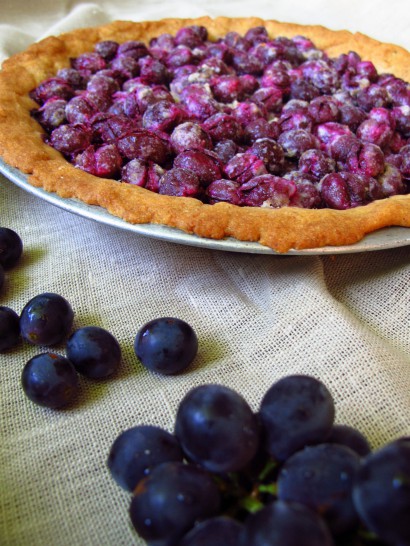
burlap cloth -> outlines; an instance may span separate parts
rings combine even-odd
[[[239,390],[256,410],[265,391],[276,379],[291,373],[308,373],[322,379],[333,393],[337,407],[337,421],[360,427],[375,448],[400,435],[410,435],[410,247],[348,255],[279,257],[217,251],[164,242],[106,226],[68,213],[31,195],[0,176],[0,225],[11,227],[21,235],[25,246],[22,262],[8,273],[0,301],[19,312],[30,297],[45,291],[59,292],[70,301],[75,311],[75,327],[93,324],[106,328],[118,338],[123,352],[122,370],[115,379],[102,382],[81,381],[81,396],[72,408],[58,412],[38,407],[26,399],[20,385],[21,368],[39,350],[26,344],[0,358],[0,544],[20,546],[113,546],[141,544],[130,529],[127,511],[130,498],[111,479],[106,467],[107,452],[120,431],[137,424],[152,423],[172,430],[178,400],[194,385],[216,381]],[[0,54],[2,59],[45,35],[119,19],[143,20],[170,16],[249,15],[359,30],[380,39],[410,47],[406,0],[386,3],[377,0],[328,2],[324,0],[276,2],[149,2],[123,1],[92,3],[14,0],[0,2]],[[133,353],[133,340],[139,327],[152,318],[169,315],[185,319],[196,329],[201,347],[193,368],[178,377],[160,377],[144,370]]]

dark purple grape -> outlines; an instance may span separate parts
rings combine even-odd
[[[119,74],[125,80],[127,80],[138,76],[140,72],[140,67],[137,60],[130,56],[125,55],[121,55],[115,57],[110,63],[110,68]]]
[[[277,140],[281,131],[278,123],[274,121],[270,121],[270,122],[263,118],[252,121],[243,129],[243,140],[248,144],[254,143],[257,139],[266,138]]]
[[[356,479],[353,491],[353,498],[356,509],[366,526],[382,540],[390,545],[407,546],[410,542],[410,525],[409,521],[410,507],[410,438],[403,437],[388,444],[364,458]]]
[[[206,195],[208,196],[211,203],[222,202],[227,202],[235,205],[239,205],[241,199],[239,194],[240,184],[232,180],[220,179],[221,180],[216,180],[209,185],[206,190]]]
[[[235,31],[230,31],[224,36],[223,40],[226,44],[232,48],[235,48],[241,51],[246,51],[250,48],[252,44],[237,32]]]
[[[292,171],[285,175],[285,179],[288,179],[295,185],[296,189],[295,193],[291,196],[291,200],[290,202],[292,206],[297,206],[303,208],[316,208],[320,206],[321,202],[320,193],[316,185],[316,181],[314,177],[308,174],[303,173],[299,171]]]
[[[316,181],[320,181],[325,175],[334,172],[336,169],[335,161],[322,151],[315,149],[305,151],[300,157],[298,164],[299,169],[302,173],[310,175],[314,177]]]
[[[85,74],[73,68],[68,67],[64,67],[57,72],[57,77],[61,79],[74,89],[77,90],[84,89],[86,85],[87,78]]]
[[[109,178],[116,178],[120,173],[123,163],[122,158],[117,148],[114,144],[106,144],[99,147],[89,146],[81,153],[77,155],[73,161],[73,164],[77,167],[95,176]]]
[[[385,164],[384,155],[380,147],[374,144],[365,142],[360,148],[357,154],[352,153],[347,157],[345,166],[347,171],[371,177],[376,177],[384,171]]]
[[[196,197],[200,194],[200,180],[196,174],[184,168],[175,167],[165,172],[159,181],[158,187],[158,191],[160,194],[173,196]]]
[[[207,40],[208,34],[206,27],[199,25],[190,25],[180,29],[176,32],[175,39],[175,43],[178,45],[184,45],[192,49],[200,46],[203,42]]]
[[[9,228],[4,227],[0,227],[0,265],[6,270],[10,269],[16,265],[20,259],[23,251],[23,244],[21,239],[19,235],[13,230]]]
[[[34,297],[26,304],[21,313],[20,318],[20,324],[21,336],[30,343],[36,345],[46,345],[46,346],[58,344],[66,338],[70,331],[73,323],[74,314],[71,306],[65,298],[55,293],[44,293]]]
[[[112,76],[106,75],[100,72],[90,78],[87,84],[87,92],[84,96],[92,97],[98,95],[105,98],[105,99],[109,104],[111,101],[111,97],[114,93],[119,91],[120,87],[113,74]]]
[[[135,490],[130,507],[130,513],[131,521],[138,534],[149,543],[157,544],[158,543],[176,546],[182,538],[197,522],[217,514],[220,507],[220,495],[217,487],[211,476],[204,470],[193,465],[176,462],[168,462],[156,466],[147,477],[140,481]]]
[[[259,428],[257,419],[243,397],[236,392],[224,386],[211,384],[197,387],[188,392],[179,404],[175,422],[175,433],[187,457],[211,472],[219,473],[234,472],[244,467],[254,457],[259,445]]]
[[[90,128],[93,132],[93,141],[107,143],[115,143],[117,139],[121,138],[121,137],[133,132],[135,129],[135,124],[123,114],[114,114],[104,113],[96,116],[93,120]]]
[[[248,206],[268,206],[272,208],[278,208],[290,205],[297,192],[296,184],[291,180],[268,174],[254,177],[240,186],[239,191],[241,205]]]
[[[389,104],[389,98],[387,90],[383,87],[376,84],[371,84],[359,89],[355,94],[355,99],[357,104],[360,108],[366,112],[368,112],[373,108],[387,107]]]
[[[182,450],[175,436],[165,430],[155,426],[147,425],[141,425],[125,430],[116,438],[111,447],[108,458],[107,463],[111,475],[118,485],[124,489],[132,493],[140,480],[146,477],[152,470],[156,466],[164,462],[179,461],[183,461],[183,455]]]
[[[75,125],[86,124],[90,123],[92,119],[97,113],[98,111],[94,105],[89,101],[85,95],[79,95],[74,97],[69,101],[67,103],[65,110],[66,117],[69,124]]]
[[[8,307],[4,306],[0,306],[0,353],[10,350],[18,344],[20,339],[20,330],[19,317],[15,311]]]
[[[95,379],[104,378],[112,375],[119,369],[121,360],[121,349],[119,343],[111,333],[104,329],[96,326],[86,326],[75,331],[69,338],[66,345],[66,353],[68,358],[72,363],[78,372],[87,377]]]
[[[237,521],[227,516],[217,516],[206,520],[199,523],[184,536],[178,546],[214,546],[218,545],[229,546],[238,546],[243,529],[243,525]]]
[[[94,47],[94,51],[105,60],[108,61],[114,58],[118,50],[119,45],[117,42],[110,40],[107,40],[98,42]]]
[[[174,167],[187,170],[196,175],[203,186],[207,186],[212,182],[221,178],[221,172],[219,158],[211,152],[204,150],[186,150],[177,155],[173,162]]]
[[[302,130],[306,131],[310,133],[313,128],[313,122],[311,117],[309,114],[307,106],[305,108],[304,104],[300,105],[299,109],[295,103],[295,106],[291,106],[292,103],[298,102],[294,100],[289,102],[282,111],[278,121],[280,126],[281,132],[284,132],[298,130]]]
[[[239,183],[244,183],[258,176],[268,174],[267,170],[263,161],[255,155],[249,152],[236,154],[224,167],[224,172],[229,179],[235,180]]]
[[[352,104],[348,103],[339,104],[340,119],[340,123],[349,127],[353,131],[355,132],[362,122],[363,123],[366,119],[366,113],[362,110]]]
[[[53,98],[48,100],[38,109],[32,112],[33,117],[38,121],[46,131],[51,131],[66,122],[66,111],[67,101],[57,98]]]
[[[164,317],[151,320],[139,329],[134,342],[135,354],[144,366],[152,371],[167,375],[175,374],[183,371],[193,362],[198,350],[198,341],[196,333],[190,325],[181,319],[168,317]]]
[[[90,144],[90,135],[84,126],[61,125],[51,132],[50,143],[55,149],[66,155],[74,154],[85,150]]]
[[[396,122],[398,131],[400,131],[405,138],[410,138],[410,109],[408,104],[403,106],[398,106],[393,108],[392,111],[393,116]]]
[[[135,40],[128,40],[128,41],[121,43],[118,47],[116,54],[119,56],[125,56],[134,58],[135,60],[139,60],[140,58],[145,57],[150,54],[147,47],[143,42]]]
[[[306,151],[310,149],[319,148],[318,140],[313,134],[303,129],[295,129],[281,133],[278,139],[278,142],[282,147],[286,156],[290,158],[298,158]]]
[[[138,159],[133,159],[124,166],[121,172],[121,180],[124,182],[140,186],[155,192],[159,192],[159,181],[164,172],[164,170],[158,165],[152,162],[145,162]]]
[[[241,139],[242,130],[239,122],[233,116],[220,112],[210,116],[203,122],[202,127],[212,138],[216,142],[229,139],[236,142]]]
[[[333,94],[339,86],[339,78],[335,69],[323,59],[317,60],[309,60],[302,64],[301,67],[303,77],[312,84],[323,94]]]
[[[320,189],[321,196],[324,202],[327,207],[342,210],[350,208],[351,204],[350,193],[346,182],[340,173],[330,173],[321,180]]]
[[[331,394],[323,383],[313,377],[302,375],[291,375],[281,379],[272,385],[263,397],[260,408],[260,416],[266,438],[266,447],[271,456],[279,461],[284,461],[292,454],[308,445],[323,442],[329,433],[334,421],[335,411],[334,404]]]
[[[260,43],[265,43],[269,41],[269,38],[268,33],[265,27],[263,26],[256,26],[258,27],[253,27],[248,30],[247,31],[244,36],[245,40],[247,40],[253,44]]]
[[[345,445],[362,457],[366,456],[371,452],[371,448],[365,436],[358,430],[350,426],[338,424],[333,426],[329,434],[326,439],[326,443],[336,443]]]
[[[30,93],[30,97],[34,100],[39,104],[42,105],[50,99],[56,98],[65,100],[69,100],[74,95],[74,91],[72,87],[63,79],[59,77],[54,77],[45,80],[39,84],[39,86]]]
[[[223,140],[219,142],[214,146],[213,151],[218,157],[222,164],[223,165],[227,163],[235,156],[238,151],[238,145],[234,141],[227,139],[229,140]]]
[[[255,141],[249,149],[248,152],[256,156],[263,161],[268,171],[273,174],[279,174],[283,170],[284,164],[284,152],[282,148],[275,140],[268,138],[262,138]]]
[[[302,504],[285,502],[279,500],[269,504],[248,518],[245,522],[245,526],[239,546],[333,546],[334,542],[327,526],[322,518],[312,510]]]
[[[163,50],[170,51],[176,47],[175,37],[168,33],[164,33],[156,37],[152,38],[151,39],[149,43],[149,44],[151,48],[158,48]]]
[[[142,123],[144,128],[152,131],[171,132],[177,125],[183,121],[184,115],[183,110],[176,104],[168,100],[161,100],[147,107],[142,117]]]
[[[278,498],[284,501],[301,503],[321,514],[327,522],[333,534],[338,535],[349,531],[357,526],[358,518],[352,500],[352,492],[354,481],[360,465],[360,459],[359,455],[344,445],[325,443],[307,447],[295,453],[285,461],[279,473],[277,482],[278,492]]]
[[[348,126],[340,123],[334,122],[329,122],[318,125],[315,129],[315,132],[320,141],[325,147],[329,147],[337,138],[344,136],[350,137],[354,136],[352,132]]]
[[[193,122],[185,122],[176,126],[171,134],[170,141],[172,147],[175,153],[178,154],[187,150],[197,150],[212,149],[212,142],[210,137],[206,131],[198,124]]]
[[[358,138],[359,138],[364,142],[370,143],[378,146],[383,149],[388,147],[393,137],[393,131],[390,126],[386,123],[382,123],[376,120],[370,118],[362,122],[358,127],[356,133]]]
[[[97,72],[106,68],[106,62],[98,53],[94,52],[89,52],[81,54],[75,58],[71,61],[72,68],[81,71],[85,71],[93,73]]]
[[[210,81],[211,88],[214,98],[219,102],[226,103],[230,103],[236,100],[241,100],[243,93],[243,89],[240,78],[235,75],[228,74],[228,75],[217,76]]]
[[[254,92],[250,98],[250,100],[263,107],[267,112],[274,113],[279,113],[282,107],[283,103],[283,94],[282,90],[271,85],[272,86],[261,87]]]
[[[272,64],[265,68],[261,82],[261,87],[272,87],[281,89],[286,95],[290,93],[290,79],[289,72],[290,66],[288,63],[278,60],[280,61],[274,61]]]
[[[165,65],[160,61],[149,56],[146,56],[139,59],[138,62],[140,69],[140,76],[142,80],[146,83],[151,84],[166,84],[169,79],[169,73]]]
[[[406,193],[405,176],[401,174],[400,170],[392,165],[387,164],[385,169],[383,173],[378,176],[377,180],[380,187],[381,195],[376,198],[388,197],[394,195]]]
[[[308,112],[310,116],[313,120],[315,124],[318,124],[330,122],[337,122],[339,118],[340,114],[339,107],[336,100],[332,96],[325,95],[313,99],[310,103],[308,108]]]
[[[250,123],[258,119],[267,118],[267,113],[262,106],[252,102],[245,101],[237,103],[231,113],[237,120],[241,124],[243,129]]]
[[[291,99],[294,99],[306,101],[310,101],[319,96],[320,92],[313,84],[306,80],[301,79],[297,79],[292,81],[290,85],[290,95]]]
[[[77,374],[74,367],[69,360],[61,355],[53,353],[42,353],[29,360],[24,367],[22,374],[22,386],[26,395],[30,400],[39,405],[51,408],[60,408],[72,402],[78,392],[79,386]]]
[[[170,152],[170,148],[168,142],[163,138],[157,134],[147,130],[140,130],[138,131],[134,131],[120,138],[117,143],[118,148],[122,155],[129,159],[137,158],[143,161],[152,161],[162,166],[168,159]]]

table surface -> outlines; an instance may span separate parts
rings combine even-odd
[[[57,292],[69,300],[75,312],[75,328],[93,324],[108,329],[120,342],[123,357],[120,373],[106,382],[81,379],[81,392],[74,405],[63,411],[44,409],[26,400],[20,385],[21,370],[28,359],[38,353],[38,348],[24,344],[0,357],[0,544],[18,546],[99,546],[143,544],[131,531],[127,511],[130,498],[110,478],[105,462],[112,442],[122,430],[138,424],[155,424],[172,431],[179,400],[194,384],[221,383],[240,391],[256,411],[263,395],[272,383],[287,374],[304,373],[320,378],[332,392],[336,405],[336,421],[360,428],[375,449],[398,436],[410,435],[410,246],[379,251],[348,254],[301,256],[258,255],[200,248],[143,236],[72,214],[29,193],[0,175],[0,224],[18,231],[25,246],[21,262],[7,274],[0,302],[20,312],[27,300],[42,292]],[[207,15],[257,16],[301,23],[319,23],[331,28],[357,31],[410,48],[406,1],[386,2],[342,0],[337,2],[290,0],[286,2],[201,2],[125,1],[89,3],[43,0],[39,2],[0,2],[0,61],[44,36],[80,27],[101,24],[114,19],[140,20]],[[171,378],[152,374],[143,368],[134,354],[133,343],[137,330],[150,319],[162,316],[176,316],[192,324],[199,338],[199,351],[192,367],[182,374]],[[63,343],[56,352],[64,353]]]

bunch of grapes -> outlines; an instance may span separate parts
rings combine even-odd
[[[173,433],[153,425],[139,425],[121,432],[111,446],[107,463],[111,475],[118,485],[132,494],[129,511],[133,528],[149,545],[162,546],[316,546],[408,546],[410,542],[410,438],[400,438],[373,452],[365,436],[355,428],[335,423],[334,401],[327,387],[318,379],[305,375],[292,375],[280,379],[267,390],[256,413],[238,392],[220,384],[207,384],[191,389],[178,404]]]

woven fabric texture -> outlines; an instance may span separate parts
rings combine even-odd
[[[358,427],[375,448],[399,436],[410,435],[410,246],[381,251],[323,256],[270,256],[209,250],[149,238],[101,224],[64,211],[32,195],[0,176],[0,224],[18,231],[24,243],[24,255],[18,266],[8,271],[0,302],[20,312],[29,299],[42,292],[57,292],[69,300],[75,312],[74,328],[96,324],[112,332],[120,343],[123,356],[120,374],[106,382],[81,379],[81,395],[69,409],[56,411],[35,406],[24,396],[19,379],[25,362],[40,351],[26,343],[0,357],[0,544],[7,546],[126,546],[143,544],[132,531],[128,519],[129,496],[112,481],[105,462],[112,442],[122,430],[138,424],[155,424],[172,431],[178,402],[191,387],[206,383],[220,383],[240,391],[256,411],[268,386],[286,374],[307,373],[323,380],[336,399],[336,421]],[[410,47],[406,24],[407,2],[396,2],[397,8],[388,22],[382,14],[386,4],[374,1],[329,3],[322,0],[312,2],[224,2],[145,2],[125,1],[89,3],[42,0],[36,3],[0,2],[0,55],[2,59],[44,36],[82,26],[100,24],[115,19],[143,20],[170,16],[227,15],[253,15],[304,23],[318,22],[332,28],[349,28]],[[134,355],[133,343],[137,330],[148,320],[162,316],[176,316],[189,322],[199,335],[199,353],[191,369],[175,377],[158,376],[145,370]],[[367,11],[366,18],[350,17],[353,10]],[[64,354],[63,344],[55,350]]]

